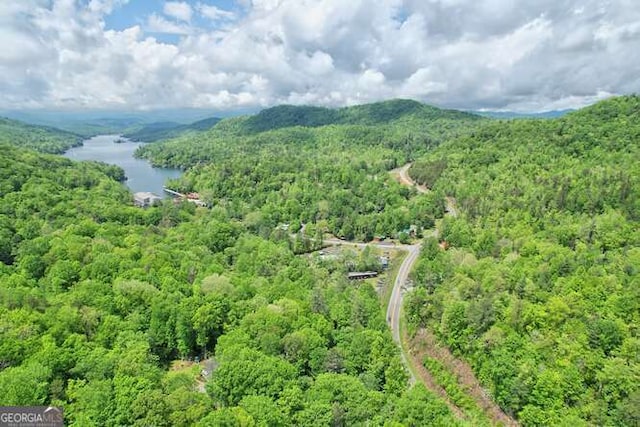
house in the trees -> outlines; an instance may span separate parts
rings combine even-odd
[[[368,278],[372,278],[378,276],[378,273],[375,271],[366,271],[364,272],[349,272],[348,275],[348,279],[351,280],[363,280]]]
[[[151,206],[160,201],[161,197],[151,192],[138,192],[134,194],[134,204],[139,207],[146,207]]]

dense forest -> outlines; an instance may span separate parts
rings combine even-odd
[[[410,175],[438,192],[456,197],[461,216],[444,220],[440,234],[450,248],[443,252],[433,240],[426,241],[415,274],[419,287],[409,298],[407,310],[412,325],[432,329],[450,349],[470,361],[499,404],[526,425],[638,425],[640,421],[640,269],[640,98],[633,96],[608,100],[555,120],[491,121],[467,135],[443,144],[415,163]]]
[[[433,227],[435,218],[441,217],[444,210],[443,195],[437,192],[414,199],[415,191],[396,182],[389,176],[388,171],[403,164],[419,153],[424,153],[446,139],[471,130],[483,119],[469,114],[440,110],[411,101],[399,100],[335,110],[311,107],[276,107],[254,116],[223,120],[209,132],[199,135],[189,134],[164,143],[147,145],[138,150],[138,154],[158,166],[182,167],[189,170],[174,186],[185,191],[197,190],[211,205],[224,206],[230,216],[243,222],[254,232],[266,236],[279,224],[291,224],[293,232],[298,231],[303,224],[310,224],[310,234],[327,232],[346,239],[369,241],[375,238],[396,237],[414,225],[420,235],[422,230]],[[283,123],[295,122],[296,126],[282,127]],[[332,120],[338,122],[320,126],[316,123],[328,123]],[[341,124],[347,117],[352,124]],[[265,130],[256,134],[255,127]]]
[[[85,425],[354,425],[367,423],[377,425],[457,425],[445,404],[421,386],[407,389],[407,377],[385,322],[378,294],[370,284],[347,282],[342,264],[334,267],[294,254],[290,236],[259,237],[221,208],[197,209],[191,203],[168,203],[146,209],[133,208],[130,194],[118,182],[119,175],[110,168],[97,163],[79,163],[6,145],[0,151],[0,165],[12,165],[0,175],[0,244],[2,260],[0,267],[0,392],[2,405],[53,404],[63,406],[67,422]],[[214,373],[205,386],[195,359],[213,357]]]
[[[320,107],[283,105],[266,109],[253,116],[247,117],[242,126],[245,133],[256,133],[276,129],[299,126],[308,127],[318,127],[330,125],[375,125],[388,124],[409,117],[425,122],[430,122],[437,119],[462,120],[479,120],[476,115],[455,110],[445,110],[422,104],[416,101],[400,99],[370,104],[360,105],[338,109],[332,109]]]
[[[0,117],[0,143],[10,144],[32,149],[46,153],[61,154],[70,148],[82,144],[82,137],[76,134],[50,127],[33,125],[28,124],[15,120]]]
[[[0,405],[54,404],[64,407],[67,423],[83,425],[373,425],[484,425],[484,419],[459,419],[439,397],[420,384],[411,386],[385,320],[385,299],[373,283],[347,281],[345,272],[355,266],[369,268],[376,257],[368,249],[347,259],[308,255],[327,234],[358,241],[393,238],[423,243],[404,308],[409,334],[425,328],[457,356],[467,361],[495,401],[523,425],[638,425],[640,421],[640,282],[640,97],[614,98],[560,118],[545,120],[492,120],[402,100],[339,109],[281,106],[250,116],[222,120],[212,128],[184,132],[170,140],[143,146],[137,154],[158,166],[182,167],[186,174],[169,184],[181,191],[198,191],[211,208],[167,200],[147,209],[134,208],[131,194],[121,185],[123,170],[96,162],[78,162],[32,151],[8,130],[0,154]],[[431,190],[425,193],[395,181],[392,171],[410,162],[410,177]],[[425,360],[426,367],[449,379],[436,360]],[[445,216],[445,197],[456,204],[457,216]]]

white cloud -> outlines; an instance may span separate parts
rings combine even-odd
[[[249,6],[258,11],[271,11],[278,8],[285,0],[241,0],[240,3],[248,7]]]
[[[629,52],[640,51],[640,10],[629,0],[541,0],[517,5],[506,0],[378,0],[373,8],[371,0],[244,0],[244,9],[224,10],[206,3],[165,2],[162,11],[138,19],[145,24],[120,31],[105,29],[105,16],[127,0],[93,0],[82,3],[71,0],[23,0],[19,2],[0,2],[0,108],[38,107],[105,108],[209,107],[214,108],[261,107],[281,103],[309,103],[336,106],[395,97],[409,97],[446,107],[533,110],[584,105],[608,94],[640,92],[640,61]],[[168,44],[148,36],[157,33],[178,35],[176,44]],[[216,29],[196,27],[203,17],[216,24]]]
[[[187,22],[191,21],[193,11],[191,7],[188,3],[184,2],[169,1],[164,4],[163,11],[165,15],[169,16],[181,21]]]
[[[404,83],[400,91],[401,97],[416,98],[420,98],[434,94],[441,94],[446,92],[448,88],[447,82],[443,78],[438,76],[431,68],[421,68],[413,73]]]
[[[311,54],[304,52],[299,53],[297,62],[296,63],[296,68],[304,71],[308,75],[317,77],[326,76],[333,72],[335,69],[331,55],[321,51],[316,51]]]
[[[236,15],[232,12],[222,9],[212,5],[202,4],[204,3],[197,3],[197,9],[201,15],[213,21],[227,20],[231,20],[235,19]]]
[[[123,6],[127,4],[131,0],[90,0],[88,5],[88,9],[93,12],[97,12],[107,14],[111,13],[115,8]]]
[[[370,87],[378,86],[384,84],[385,80],[385,76],[380,72],[376,70],[367,69],[359,78],[358,80],[361,86],[365,88]]]
[[[166,19],[165,18],[154,13],[148,17],[146,29],[150,32],[170,34],[186,35],[190,33],[189,27]]]

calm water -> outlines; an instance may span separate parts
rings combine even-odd
[[[126,184],[132,192],[148,191],[164,197],[163,186],[167,179],[176,178],[181,175],[181,171],[176,169],[154,168],[146,161],[134,158],[133,153],[142,143],[133,142],[115,143],[119,135],[100,135],[84,141],[83,146],[72,148],[63,155],[72,160],[94,160],[116,165],[123,169],[127,178]]]

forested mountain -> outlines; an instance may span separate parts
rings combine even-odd
[[[119,168],[97,163],[79,163],[4,143],[0,148],[0,183],[0,405],[63,405],[68,424],[93,425],[485,425],[486,419],[454,416],[442,399],[419,385],[411,388],[384,318],[382,299],[372,283],[346,281],[347,269],[371,264],[368,250],[347,260],[323,261],[307,254],[327,232],[344,238],[366,241],[378,236],[409,239],[408,230],[426,234],[405,309],[410,332],[423,328],[471,366],[494,400],[524,425],[637,425],[640,421],[640,248],[640,97],[613,98],[557,119],[500,121],[439,109],[410,101],[395,101],[335,110],[304,107],[277,107],[254,116],[225,119],[211,128],[140,148],[139,154],[157,165],[181,167],[187,172],[171,186],[184,191],[198,191],[212,209],[168,201],[146,209],[134,208],[131,195],[119,182],[124,176]],[[411,161],[410,176],[432,189],[425,194],[395,181],[389,171]],[[446,197],[459,215],[444,217]],[[424,365],[439,368],[432,359]]]
[[[480,119],[476,116],[439,110],[414,102],[393,101],[338,110],[303,107],[285,107],[266,110],[268,115],[275,111],[287,111],[290,116],[298,114],[309,117],[310,112],[324,111],[354,118],[353,122],[370,120],[381,107],[387,112],[408,105],[419,111],[419,115],[397,115],[398,119],[384,125],[335,124],[315,127],[286,127],[258,133],[246,133],[247,123],[260,115],[225,120],[206,133],[199,135],[184,135],[172,141],[142,147],[138,153],[159,166],[191,168],[175,186],[185,191],[198,191],[209,204],[229,206],[233,216],[251,225],[253,231],[266,234],[280,223],[291,223],[295,232],[302,224],[309,223],[320,232],[326,231],[341,237],[368,241],[376,237],[394,236],[414,225],[420,230],[431,227],[443,211],[443,195],[434,193],[417,199],[412,198],[412,191],[394,181],[388,174],[389,170],[403,164],[414,155],[426,152],[441,141],[463,132],[469,132]]]
[[[263,110],[257,114],[249,117],[243,124],[243,129],[250,133],[254,133],[294,126],[315,127],[330,125],[377,125],[390,123],[404,117],[412,117],[423,120],[448,119],[479,119],[476,115],[453,110],[443,110],[410,100],[391,100],[382,102],[335,109],[309,106],[294,106],[288,105],[278,106]]]
[[[134,141],[152,142],[174,138],[183,133],[203,131],[210,129],[222,119],[214,117],[197,121],[186,125],[173,122],[156,122],[142,126],[140,129],[122,135]]]
[[[408,302],[408,315],[414,325],[427,327],[459,355],[466,357],[502,407],[517,416],[524,425],[637,425],[640,421],[640,269],[640,97],[632,96],[612,99],[553,120],[489,121],[465,136],[443,144],[415,163],[409,173],[438,192],[456,197],[461,216],[443,221],[441,235],[451,249],[442,252],[432,240],[427,242],[415,274],[419,287]]]
[[[295,126],[315,127],[324,126],[335,123],[340,119],[337,110],[322,107],[304,106],[282,105],[263,110],[257,114],[248,118],[244,124],[244,128],[249,132],[254,133],[263,132],[269,130]]]
[[[168,121],[161,122],[155,122],[148,124],[142,125],[139,129],[123,134],[124,137],[138,141],[149,142],[158,139],[162,139],[162,135],[171,130],[181,126],[180,123]]]
[[[210,129],[223,119],[216,117],[212,117],[197,121],[185,126],[186,129],[190,129],[200,131],[204,131]]]
[[[74,146],[81,145],[82,139],[79,135],[50,127],[31,125],[18,121],[0,117],[0,143],[6,143],[47,153],[55,153],[59,154]]]

